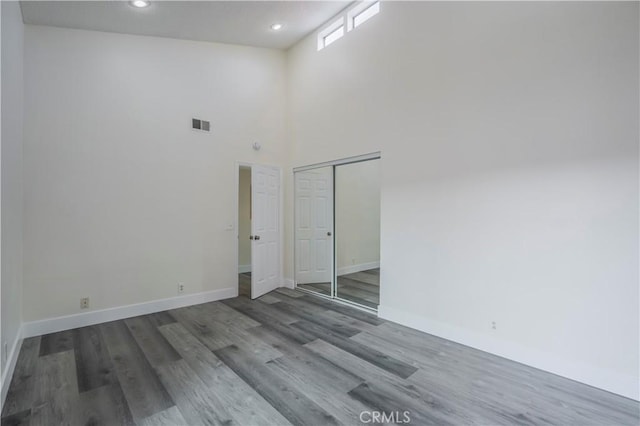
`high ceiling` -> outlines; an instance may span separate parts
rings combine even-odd
[[[120,33],[166,37],[182,39],[228,43],[282,49],[287,49],[349,5],[352,1],[155,1],[143,9],[135,8],[126,1],[21,1],[24,23],[31,24]],[[283,28],[277,32],[271,29],[273,23],[283,23]]]

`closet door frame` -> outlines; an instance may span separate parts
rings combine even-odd
[[[297,248],[295,242],[296,238],[294,234],[293,258],[294,270],[294,285],[297,290],[301,291],[331,300],[335,302],[351,306],[369,312],[376,312],[376,309],[353,302],[346,299],[342,299],[337,296],[337,273],[336,246],[337,236],[335,230],[336,225],[335,222],[335,181],[336,167],[361,162],[381,159],[381,151],[330,161],[303,166],[293,168],[294,178],[294,186],[295,184],[295,173],[305,171],[327,167],[332,167],[333,180],[332,197],[333,197],[332,242],[332,249],[331,253],[332,261],[332,278],[330,295],[312,291],[304,288],[298,287],[297,280],[295,276],[296,264],[296,254]],[[294,190],[294,209],[296,204],[295,199],[295,187]],[[296,213],[294,210],[294,217]]]

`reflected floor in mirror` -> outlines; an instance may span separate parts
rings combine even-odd
[[[372,269],[338,276],[338,283],[337,296],[342,299],[348,300],[361,305],[376,309],[379,304],[379,282],[380,268]],[[327,295],[330,295],[330,282],[320,283],[299,284],[297,287]]]

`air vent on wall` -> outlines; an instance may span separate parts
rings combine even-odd
[[[210,130],[210,122],[208,121],[203,120],[195,118],[192,118],[192,129],[197,130],[209,132]]]

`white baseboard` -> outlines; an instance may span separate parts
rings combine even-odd
[[[295,287],[295,283],[293,279],[288,278],[284,278],[283,281],[283,287],[288,287],[286,288],[294,289]]]
[[[236,287],[221,289],[152,301],[136,304],[88,312],[23,323],[23,337],[30,337],[82,327],[151,313],[209,302],[235,297],[239,294],[237,285]]]
[[[18,331],[10,352],[6,361],[5,368],[1,376],[0,386],[1,390],[0,403],[0,412],[2,412],[11,381],[14,373],[21,346],[23,339],[23,326],[21,326]]]
[[[371,269],[380,268],[380,261],[375,262],[371,262],[354,265],[351,265],[339,268],[337,272],[339,276],[347,274],[354,273]]]
[[[251,272],[251,266],[250,264],[248,265],[239,265],[238,268],[238,273],[244,273]]]
[[[632,399],[639,400],[638,377],[629,376],[607,370],[602,369],[586,364],[559,358],[551,354],[530,349],[517,344],[488,336],[458,327],[434,321],[424,317],[404,312],[394,308],[378,306],[378,317],[403,325],[449,340],[487,352],[530,366]]]

